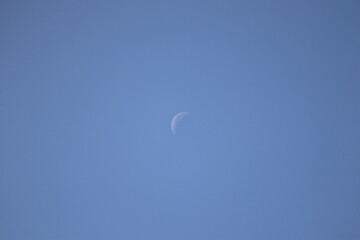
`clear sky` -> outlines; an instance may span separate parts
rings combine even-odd
[[[360,240],[360,2],[355,0],[255,1],[207,1],[203,0],[161,1],[130,0],[108,1],[19,1],[1,0],[0,8],[0,239],[5,240],[280,240]],[[178,125],[178,134],[173,136],[170,126],[172,117],[178,112],[190,112]]]

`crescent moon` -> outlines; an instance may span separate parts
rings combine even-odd
[[[179,112],[181,113],[177,113],[172,119],[171,124],[171,130],[174,135],[176,135],[176,129],[178,124],[185,116],[189,114],[189,112]]]

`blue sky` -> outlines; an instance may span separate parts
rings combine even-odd
[[[125,240],[198,240],[323,239],[360,239],[360,147],[360,66],[360,4],[356,1],[139,1],[4,1],[0,2],[0,227],[0,238],[6,240],[120,239]],[[175,137],[170,130],[171,119],[177,112],[190,112],[179,125],[179,134]]]

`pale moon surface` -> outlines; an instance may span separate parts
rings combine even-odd
[[[172,119],[171,124],[171,130],[174,135],[176,134],[176,130],[178,125],[183,118],[190,113],[188,112],[179,112],[181,113],[177,113]]]

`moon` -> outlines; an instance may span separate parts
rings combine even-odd
[[[178,125],[185,116],[189,114],[189,112],[179,112],[181,113],[177,113],[172,119],[171,124],[171,130],[174,135],[176,135],[176,130]]]

